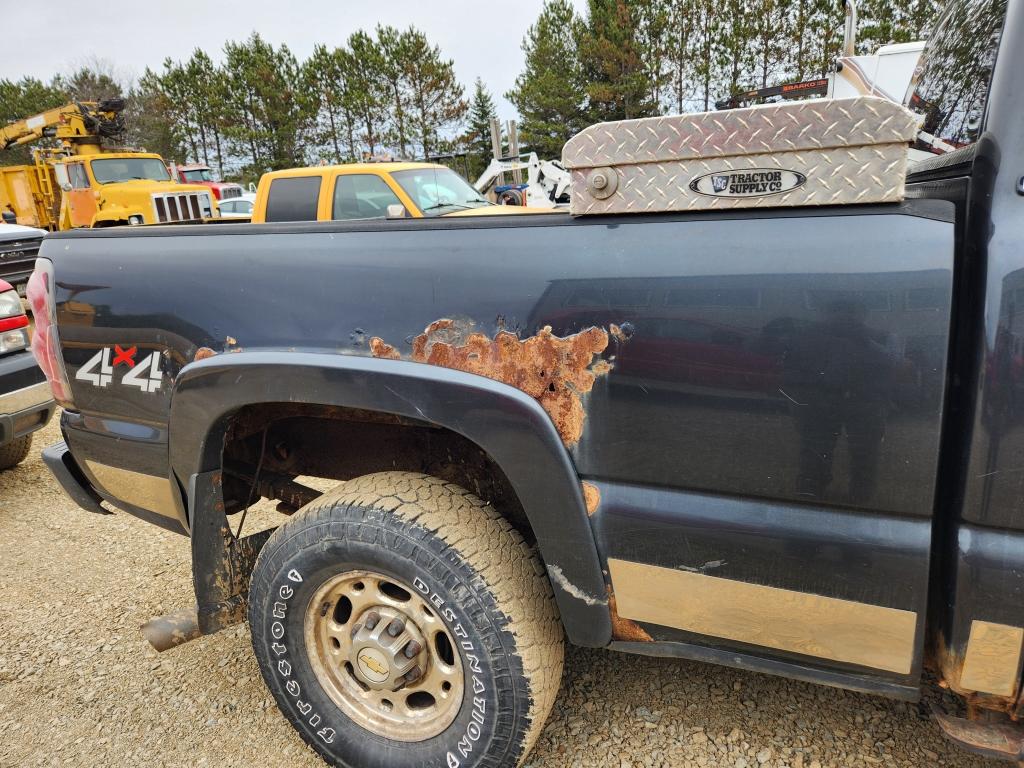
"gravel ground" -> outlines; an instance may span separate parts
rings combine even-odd
[[[244,625],[158,655],[142,640],[137,627],[150,617],[188,605],[192,601],[188,541],[123,514],[103,518],[77,509],[62,493],[39,459],[38,449],[60,439],[55,422],[37,437],[32,457],[20,468],[0,474],[0,572],[5,574],[0,629],[0,766],[321,766],[278,713],[259,676]],[[832,766],[996,766],[950,747],[924,714],[930,702],[914,705],[697,663],[626,656],[603,651],[569,649],[561,695],[529,765],[536,766],[728,766],[732,768],[826,768]]]

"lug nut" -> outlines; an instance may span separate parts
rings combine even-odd
[[[370,612],[365,619],[365,625],[368,630],[373,630],[380,621],[380,617],[378,613],[374,612]]]
[[[350,632],[350,636],[354,638],[357,633],[359,632],[362,627],[362,625],[361,625],[357,623],[357,624],[353,626]]]
[[[406,685],[414,683],[422,676],[422,672],[419,666],[414,666],[410,671],[395,681],[395,686],[392,691],[397,691]]]
[[[405,647],[403,654],[407,659],[411,659],[418,655],[422,649],[421,644],[414,640],[411,640]]]
[[[403,621],[399,618],[396,618],[391,621],[386,630],[391,637],[396,637],[404,631],[405,625]]]

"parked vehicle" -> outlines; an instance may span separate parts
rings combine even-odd
[[[222,200],[219,205],[220,213],[221,217],[227,219],[243,219],[248,220],[251,218],[254,207],[256,196],[255,194],[246,192],[237,197],[227,200]]]
[[[43,454],[61,484],[87,510],[113,506],[190,537],[196,604],[147,624],[150,641],[163,650],[248,618],[260,670],[281,711],[313,749],[334,765],[460,766],[523,764],[560,687],[564,637],[577,645],[707,661],[913,701],[931,674],[962,701],[972,717],[938,716],[944,730],[969,750],[1024,759],[1022,684],[1024,533],[1020,446],[1024,444],[1024,215],[1024,0],[951,2],[932,31],[910,102],[925,119],[881,97],[809,102],[595,125],[566,144],[562,162],[573,178],[570,214],[331,221],[339,169],[264,177],[254,218],[277,223],[62,233],[45,239],[29,288],[44,344],[36,349],[61,404],[63,441]],[[427,200],[379,176],[356,219],[400,202],[413,216],[454,207],[444,194]],[[246,509],[260,497],[279,501],[281,527],[245,534]],[[907,168],[907,148],[921,128],[957,150]],[[307,475],[341,482],[324,494],[299,481]]]
[[[218,181],[214,179],[211,169],[206,164],[189,164],[183,165],[170,162],[168,169],[172,179],[183,184],[196,184],[208,187],[218,201],[222,201],[241,197],[244,191],[243,187],[238,183]]]
[[[0,471],[14,467],[26,458],[31,448],[33,433],[45,426],[53,415],[55,408],[49,384],[30,353],[29,320],[22,307],[21,298],[9,283],[0,279]]]
[[[57,139],[58,146],[39,147],[33,151],[33,165],[0,166],[0,210],[13,211],[19,224],[55,231],[81,227],[94,228],[122,225],[196,221],[215,216],[218,208],[206,187],[183,185],[172,182],[163,159],[157,154],[130,150],[116,145],[124,136],[123,99],[112,99],[101,102],[76,102],[0,127],[0,150],[42,140]]]
[[[0,223],[0,279],[14,287],[20,295],[25,296],[25,287],[34,266],[35,259],[45,231],[40,229],[7,223]]]
[[[439,164],[406,162],[380,162],[290,169],[263,174],[258,185],[252,216],[252,223],[292,221],[335,221],[386,218],[488,215],[530,213],[537,209],[497,206],[487,201],[464,179],[451,169]]]
[[[493,159],[474,184],[475,189],[483,196],[505,205],[522,206],[526,205],[537,208],[552,208],[569,204],[570,176],[559,161],[540,161],[536,153],[531,152],[514,159]],[[501,184],[504,174],[516,171],[526,171],[526,181],[521,184]]]

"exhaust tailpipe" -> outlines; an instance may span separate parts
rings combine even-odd
[[[843,56],[849,57],[856,55],[856,43],[858,18],[856,0],[845,0],[845,11],[846,17],[844,35],[843,52]]]
[[[163,652],[200,637],[201,633],[198,623],[198,614],[196,606],[153,618],[141,627],[142,634],[157,652]]]

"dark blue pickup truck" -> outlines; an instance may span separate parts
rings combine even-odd
[[[261,671],[283,714],[326,760],[338,766],[512,766],[524,762],[560,687],[564,643],[719,663],[911,700],[931,678],[960,695],[966,711],[939,714],[945,732],[972,750],[1024,759],[1021,670],[1024,626],[1024,183],[1024,1],[970,0],[951,4],[933,32],[904,107],[877,99],[813,102],[596,126],[566,145],[575,214],[109,229],[61,233],[45,239],[28,293],[39,304],[36,352],[61,404],[63,441],[43,454],[65,489],[87,510],[123,510],[191,538],[196,604],[146,624],[146,635],[162,650],[248,618]],[[281,526],[246,535],[246,511],[258,499],[277,500]],[[904,169],[917,130],[931,157]],[[335,490],[319,493],[309,477],[338,481]]]

